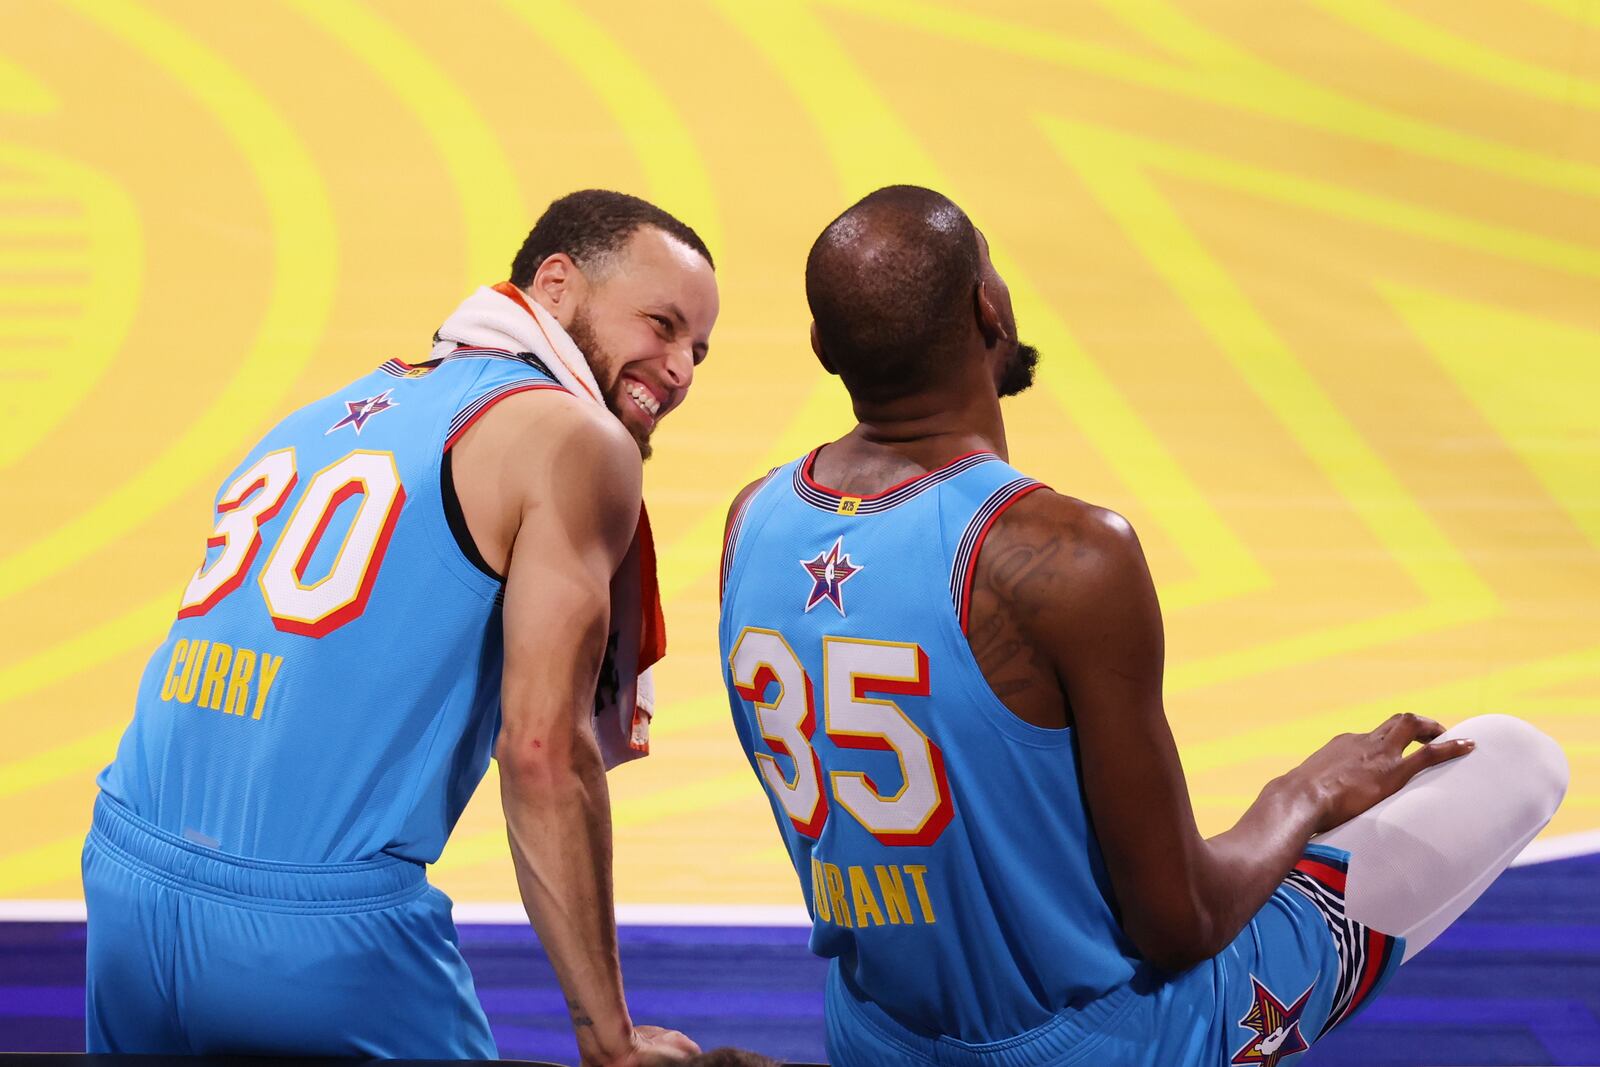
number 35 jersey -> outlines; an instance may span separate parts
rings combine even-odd
[[[433,862],[486,768],[498,728],[501,666],[500,582],[467,559],[451,528],[441,481],[443,453],[496,401],[523,390],[561,388],[532,358],[484,349],[462,349],[442,360],[414,366],[396,361],[285,418],[250,452],[219,490],[204,558],[182,594],[175,623],[143,673],[134,717],[100,783],[103,792],[149,824],[228,854],[312,865],[361,860],[387,853],[422,863]]]
[[[1020,1033],[1129,979],[1134,956],[1114,917],[1110,887],[1081,795],[1072,731],[1040,729],[1015,717],[991,691],[970,649],[966,632],[974,563],[990,528],[1002,510],[1040,486],[990,453],[975,453],[873,496],[836,493],[810,477],[816,452],[773,472],[732,519],[724,552],[720,642],[736,732],[769,799],[810,910],[812,951],[836,960],[837,977],[911,1029],[981,1043]]]

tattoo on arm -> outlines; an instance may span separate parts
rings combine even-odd
[[[1058,592],[1054,587],[1065,554],[1075,543],[1072,529],[1045,531],[1033,522],[998,526],[977,562],[968,632],[969,645],[992,691],[1018,716],[1037,725],[1062,725],[1063,716],[1071,722],[1055,669],[1048,656],[1029,637],[1046,605]]]
[[[593,1027],[594,1022],[585,1012],[580,1002],[574,999],[568,999],[567,1004],[572,1024],[576,1028]]]

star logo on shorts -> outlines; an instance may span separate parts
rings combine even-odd
[[[1251,974],[1254,1001],[1252,1007],[1238,1024],[1254,1032],[1253,1037],[1232,1056],[1231,1064],[1275,1067],[1282,1058],[1307,1050],[1309,1046],[1300,1030],[1300,1019],[1315,985],[1309,986],[1291,1006],[1287,1007],[1258,979]]]
[[[397,402],[390,400],[391,389],[385,391],[373,397],[344,402],[348,410],[348,414],[324,432],[326,436],[346,426],[352,426],[358,436],[367,420],[376,414],[397,406]]]
[[[805,604],[806,613],[823,601],[831,602],[842,616],[846,615],[842,600],[842,587],[845,581],[857,574],[862,568],[851,563],[848,555],[842,553],[842,535],[828,551],[819,553],[814,559],[799,561],[812,580],[812,585]]]

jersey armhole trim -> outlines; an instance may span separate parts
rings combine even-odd
[[[453,452],[447,448],[443,453],[440,462],[440,486],[443,508],[447,524],[464,557],[486,576],[502,584],[505,579],[488,564],[472,536],[464,515],[455,486],[453,471]]]
[[[455,481],[451,451],[463,435],[496,402],[521,391],[562,387],[525,359],[496,350],[482,350],[457,360],[448,356],[438,361],[441,374],[444,368],[463,368],[467,378],[453,402],[456,406],[429,460],[430,482],[439,489],[437,509],[427,527],[434,554],[450,575],[475,595],[498,607],[503,601],[505,586],[503,579],[473,558],[455,527],[451,512],[453,503],[446,492],[445,465],[451,464],[450,483]],[[493,385],[494,376],[505,374],[507,361],[521,364],[520,371]]]
[[[952,601],[962,635],[968,634],[973,584],[979,555],[987,536],[1000,515],[1024,496],[1046,487],[1041,483],[1028,477],[1021,477],[997,488],[983,503],[969,522],[959,542],[952,567],[951,582]]]
[[[746,516],[753,502],[761,493],[780,468],[773,468],[757,483],[753,486],[735,511],[725,531],[719,578],[719,605],[724,597],[738,542]]]
[[[967,705],[1009,742],[1030,748],[1066,751],[1075,743],[1072,727],[1054,728],[1037,726],[1019,717],[994,691],[980,665],[967,632],[978,549],[1001,512],[1032,491],[1049,487],[1012,469],[1003,476],[1007,479],[984,497],[974,510],[971,495],[952,495],[951,505],[960,500],[959,508],[942,513],[939,528],[948,537],[961,532],[953,547],[948,539],[940,547],[950,561],[950,611],[938,610],[939,625],[947,640],[946,649],[964,668],[958,671],[959,685],[967,695]]]
[[[496,404],[510,396],[523,392],[535,390],[552,390],[568,392],[563,386],[546,378],[523,380],[509,383],[481,396],[460,410],[451,421],[443,451],[448,452],[471,426]]]

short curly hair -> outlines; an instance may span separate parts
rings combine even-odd
[[[853,398],[884,401],[913,393],[944,373],[965,323],[970,323],[981,274],[977,234],[966,213],[942,194],[914,185],[885,186],[863,198],[828,225],[813,245],[806,264],[805,289],[822,352],[840,376]]]
[[[565,253],[583,270],[593,270],[625,244],[635,231],[644,226],[653,226],[693,249],[715,269],[714,259],[704,242],[692,228],[662,209],[638,197],[604,189],[587,189],[568,194],[552,202],[535,224],[513,260],[509,281],[520,288],[530,285],[540,265],[551,255]]]

